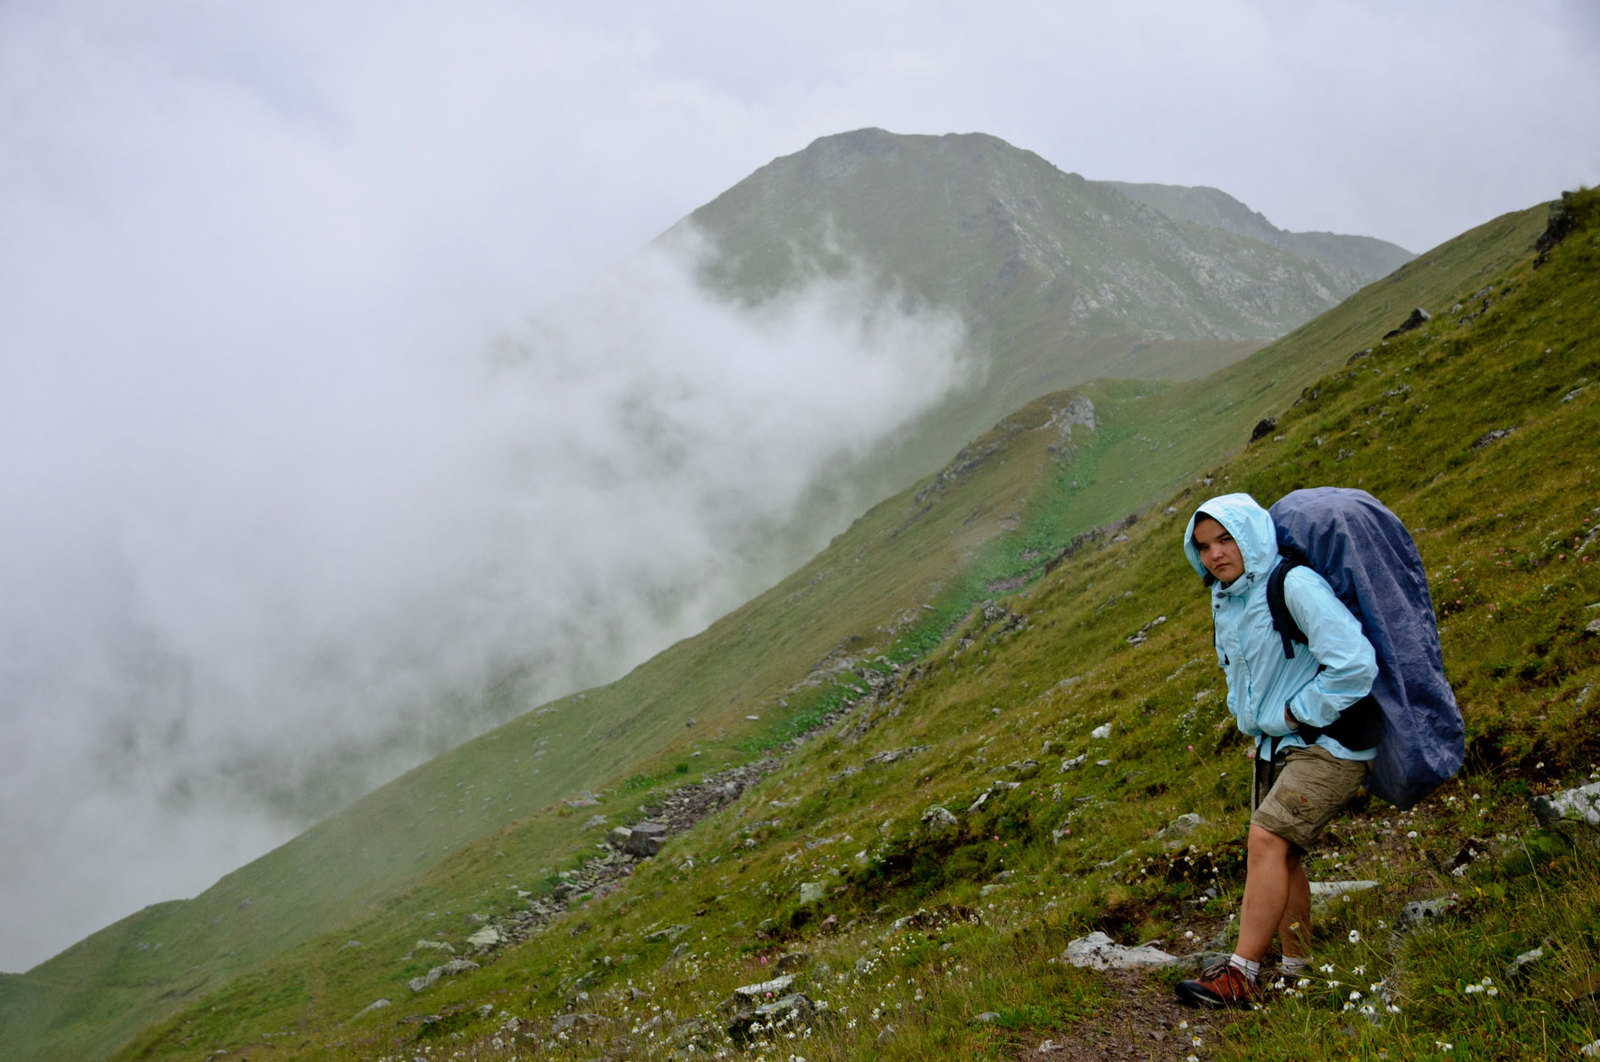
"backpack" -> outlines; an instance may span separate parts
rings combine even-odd
[[[1321,487],[1292,491],[1270,507],[1282,558],[1268,579],[1268,604],[1287,657],[1293,655],[1292,643],[1307,641],[1284,602],[1283,581],[1289,570],[1303,563],[1319,573],[1359,621],[1376,654],[1379,671],[1370,694],[1345,711],[1334,724],[1315,733],[1328,733],[1351,749],[1377,748],[1366,783],[1368,790],[1404,810],[1412,807],[1458,771],[1464,760],[1464,721],[1444,672],[1437,628],[1421,558],[1405,525],[1370,494],[1360,489]]]

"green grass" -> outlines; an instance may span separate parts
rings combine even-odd
[[[1573,929],[1594,912],[1578,855],[1553,849],[1522,874],[1474,863],[1461,879],[1438,869],[1473,832],[1495,834],[1492,859],[1516,863],[1507,835],[1536,846],[1521,795],[1582,778],[1596,759],[1596,650],[1585,609],[1600,598],[1591,546],[1596,425],[1596,305],[1593,226],[1571,237],[1535,272],[1528,250],[1541,222],[1532,213],[1492,222],[1226,372],[1183,387],[1109,383],[1087,388],[1102,428],[1084,439],[1041,430],[1067,395],[1034,402],[971,445],[984,459],[878,506],[782,584],[609,687],[543,707],[422,767],[195,899],[142,912],[22,977],[0,979],[0,1002],[18,1057],[102,1054],[145,1025],[122,1058],[201,1058],[217,1048],[329,1058],[392,1058],[416,1044],[487,1045],[510,1014],[541,1033],[577,993],[645,1058],[653,1005],[721,1032],[717,1008],[733,986],[763,979],[784,949],[812,953],[804,990],[838,1017],[812,1024],[805,1057],[1013,1057],[1019,1045],[1102,1022],[1115,997],[1099,977],[1049,962],[1074,935],[1098,927],[1128,940],[1216,935],[1238,902],[1241,742],[1224,726],[1204,596],[1176,546],[1187,511],[1210,491],[1247,488],[1266,501],[1292,486],[1335,481],[1371,488],[1415,527],[1439,600],[1447,663],[1468,714],[1472,773],[1408,820],[1422,836],[1408,847],[1376,806],[1358,818],[1322,876],[1384,875],[1386,890],[1325,921],[1317,946],[1343,969],[1363,964],[1344,935],[1379,941],[1394,900],[1443,888],[1503,888],[1483,916],[1507,918],[1496,958],[1531,934],[1563,941],[1555,970],[1594,970],[1594,940]],[[423,938],[463,944],[476,916],[505,914],[592,848],[591,813],[630,822],[662,788],[777,749],[832,711],[875,670],[890,686],[790,754],[784,768],[642,866],[621,890],[594,898],[481,970],[412,997],[404,982],[436,962],[414,947]],[[1408,1003],[1471,972],[1481,939],[1440,929],[1402,970]],[[1228,1026],[1219,1050],[1282,1058],[1308,1015],[1291,1004]],[[1417,303],[1443,308],[1493,283],[1491,309],[1468,325],[1444,313],[1428,328],[1381,346],[1377,338]],[[1207,819],[1194,841],[1208,872],[1174,867],[1153,833],[1191,809]],[[1469,1033],[1469,1018],[1420,1007],[1407,1047]],[[972,909],[980,921],[892,932],[892,921],[924,907]],[[1592,1025],[1593,1003],[1544,1015],[1548,1035],[1569,1040]],[[1043,570],[1076,536],[1137,512],[1139,520]],[[664,968],[676,945],[649,935],[676,923],[693,926],[689,955]],[[1558,896],[1521,930],[1505,911],[1543,890]],[[958,814],[959,830],[935,839],[921,821],[933,803]],[[1279,416],[1278,431],[1229,460],[1265,414]],[[973,609],[990,596],[1026,620],[1018,627]],[[829,886],[822,908],[799,906],[803,881]],[[603,793],[601,807],[574,809],[561,802],[583,788]],[[1367,862],[1362,845],[1400,848],[1381,866]],[[889,764],[869,762],[878,751],[928,747]],[[857,977],[854,967],[877,948],[883,960]],[[1510,436],[1474,449],[1486,432],[1512,427]],[[354,1018],[380,995],[395,1005]],[[595,1053],[568,1040],[555,1055]],[[1533,1044],[1530,1016],[1513,1033]],[[1109,721],[1110,742],[1088,734]]]
[[[1445,1057],[1518,1057],[1567,1052],[1600,1036],[1592,990],[1599,961],[1594,930],[1600,894],[1594,847],[1536,829],[1523,796],[1585,779],[1599,758],[1592,693],[1600,663],[1586,626],[1600,590],[1593,549],[1576,552],[1600,521],[1593,492],[1597,389],[1600,292],[1592,227],[1569,239],[1540,271],[1508,263],[1506,295],[1474,323],[1443,322],[1392,342],[1320,382],[1300,405],[1282,409],[1276,435],[1213,467],[1213,487],[1189,486],[1113,539],[1083,550],[1005,604],[1027,621],[1019,630],[974,615],[918,662],[916,677],[851,714],[863,732],[842,725],[799,748],[782,770],[642,867],[626,890],[593,901],[483,971],[427,998],[430,1012],[465,1014],[451,1043],[489,1050],[504,1012],[531,1022],[520,1049],[577,1058],[605,1051],[650,1058],[674,1032],[709,1049],[727,1045],[720,1006],[734,986],[766,979],[783,951],[805,951],[802,985],[824,1014],[797,1031],[774,1029],[766,1047],[811,1058],[1004,1058],[1051,1036],[1115,1036],[1118,996],[1106,979],[1052,961],[1072,937],[1099,927],[1126,941],[1208,939],[1225,931],[1243,885],[1237,841],[1244,813],[1242,742],[1222,720],[1220,678],[1209,658],[1205,597],[1177,548],[1184,518],[1208,490],[1249,489],[1266,500],[1295,485],[1333,480],[1372,488],[1415,528],[1439,598],[1446,659],[1466,712],[1473,754],[1467,773],[1408,814],[1373,803],[1341,823],[1311,866],[1314,879],[1373,876],[1383,887],[1336,904],[1316,921],[1315,958],[1333,972],[1213,1032],[1204,1048],[1210,1057]],[[359,1030],[322,1025],[303,1048],[307,1057],[396,1058],[418,1041],[415,1028],[386,1011]],[[1455,891],[1462,905],[1428,928],[1398,932],[1401,904]],[[582,976],[581,1010],[601,1018],[586,1040],[553,1038],[548,1021],[572,1003]],[[1206,819],[1181,859],[1154,839],[1160,826],[1191,809]],[[688,954],[668,965],[672,944],[648,939],[655,926],[691,924]],[[1504,972],[1511,959],[1544,942],[1549,958],[1518,982]],[[957,812],[958,828],[936,837],[921,822],[933,803]],[[822,909],[800,907],[800,882],[828,883]],[[928,750],[887,764],[868,763],[875,752],[918,745]],[[920,909],[976,915],[897,926]],[[1378,981],[1389,987],[1380,1013],[1362,1015]],[[1509,424],[1515,433],[1476,449],[1486,431]],[[1164,614],[1138,646],[1126,638]],[[1088,733],[1109,721],[1110,740]]]

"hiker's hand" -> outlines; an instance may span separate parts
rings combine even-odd
[[[1284,715],[1285,723],[1291,733],[1300,729],[1300,724],[1293,714],[1288,703],[1286,701],[1284,711]]]

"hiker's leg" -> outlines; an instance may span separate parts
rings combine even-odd
[[[1288,887],[1286,907],[1278,928],[1282,954],[1286,958],[1303,958],[1309,955],[1310,929],[1310,891],[1309,884],[1300,855],[1291,851],[1288,866]]]
[[[1247,869],[1244,895],[1241,906],[1239,938],[1235,951],[1238,955],[1255,962],[1261,960],[1285,915],[1291,895],[1290,861],[1292,850],[1290,842],[1257,825],[1250,825],[1247,843]]]

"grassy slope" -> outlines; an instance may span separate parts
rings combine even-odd
[[[878,584],[857,586],[876,606],[865,611],[882,618],[901,608],[954,593],[954,585],[943,578],[952,557],[971,554],[998,573],[1006,570],[1008,550],[1021,559],[1017,541],[1038,532],[1054,539],[1074,526],[1064,512],[1087,512],[1095,500],[1123,496],[1112,488],[1118,480],[1142,484],[1213,463],[1217,438],[1238,439],[1273,395],[1251,392],[1273,379],[1279,410],[1302,385],[1297,373],[1272,361],[1268,352],[1230,388],[1219,384],[1207,400],[1216,408],[1216,421],[1199,428],[1182,422],[1166,404],[1170,396],[1106,388],[1101,406],[1119,412],[1090,446],[1074,452],[1080,485],[1072,488],[1070,479],[1038,480],[1040,454],[1005,453],[1006,464],[987,462],[984,476],[971,475],[962,483],[974,492],[967,497],[954,490],[945,502],[907,525],[917,507],[904,497],[871,512],[812,565],[769,595],[720,623],[709,632],[663,655],[685,654],[681,668],[656,660],[632,677],[658,697],[651,714],[664,733],[680,733],[680,744],[641,772],[661,774],[668,763],[681,762],[695,736],[726,727],[752,707],[771,706],[770,697],[787,688],[782,680],[762,680],[762,661],[817,659],[850,632],[874,642],[875,624],[840,622],[857,594],[840,591],[856,573],[887,568]],[[1131,572],[1106,553],[1080,567],[1066,566],[1043,585],[1027,608],[1039,629],[1056,628],[1052,637],[1027,636],[1014,642],[1036,647],[1023,674],[1004,676],[997,689],[981,650],[964,654],[968,662],[958,667],[948,660],[914,690],[918,708],[884,724],[872,737],[872,748],[891,747],[904,737],[935,746],[939,769],[927,775],[920,792],[909,784],[908,768],[873,772],[898,783],[874,792],[871,779],[850,784],[848,794],[829,794],[802,813],[809,830],[791,836],[848,833],[863,840],[883,837],[880,824],[890,823],[880,860],[863,871],[850,866],[843,876],[865,898],[889,898],[903,905],[940,889],[973,892],[988,868],[988,856],[957,874],[946,857],[936,882],[907,885],[884,871],[897,867],[895,814],[914,818],[927,801],[951,790],[973,786],[972,757],[982,755],[979,766],[1003,762],[1000,751],[976,753],[984,711],[996,706],[1008,711],[1019,699],[1038,702],[1042,727],[1060,732],[1088,722],[1089,706],[1107,718],[1122,709],[1132,690],[1161,687],[1159,676],[1127,681],[1096,672],[1113,666],[1121,650],[1107,648],[1171,607],[1170,587],[1182,584],[1182,572],[1161,551]],[[324,935],[155,1032],[148,1045],[157,1054],[187,1055],[178,1041],[194,1036],[189,1045],[249,1042],[268,1032],[300,1029],[322,1037],[337,1035],[330,1023],[352,1013],[385,987],[387,992],[419,970],[374,962],[374,952],[384,951],[394,963],[410,941],[431,931],[462,933],[460,917],[468,911],[493,910],[492,878],[529,886],[549,867],[551,851],[573,850],[580,841],[579,816],[535,815],[443,862],[413,891],[386,900],[364,924]],[[1495,223],[1463,240],[1477,244],[1476,253],[1453,262],[1448,249],[1420,261],[1420,270],[1392,282],[1412,287],[1380,289],[1342,309],[1348,320],[1325,320],[1287,342],[1309,344],[1293,357],[1314,363],[1341,362],[1353,344],[1371,345],[1376,331],[1394,320],[1397,309],[1419,302],[1439,306],[1442,301],[1428,285],[1444,284],[1443,290],[1466,294],[1480,286],[1480,255],[1498,258],[1491,281],[1510,268],[1505,247],[1530,242],[1530,219],[1525,216]],[[515,983],[530,1006],[555,993],[559,972],[585,960],[585,952],[555,935],[529,943],[475,979],[452,985],[426,1000],[430,1009]],[[674,860],[668,857],[649,868],[619,902],[638,912],[635,927],[678,913],[685,890],[669,888]],[[762,800],[791,786],[819,795],[824,769],[866,757],[832,740],[801,758],[789,780],[773,780]],[[783,880],[783,856],[797,851],[781,842],[791,828],[774,830],[772,841],[755,856],[739,858],[742,881]],[[528,725],[553,726],[551,716],[518,722],[453,754],[479,763],[479,776],[506,767],[493,748]],[[718,914],[713,926],[735,940],[742,934],[732,928],[737,909],[784,911],[759,889],[736,897],[718,887],[710,898],[731,908]],[[1169,644],[1174,634],[1204,614],[1180,600],[1170,623],[1160,627],[1148,646]],[[1153,764],[1139,768],[1159,776],[1145,788],[1194,787],[1181,764]],[[1124,807],[1131,820],[1155,822],[1183,802],[1148,801]],[[810,625],[788,622],[797,617],[796,604],[828,593],[838,596]],[[1020,413],[1018,422],[998,434],[1036,443],[1044,433],[1013,430],[1040,421],[1045,412],[1038,408]],[[967,534],[958,547],[939,542],[975,513],[989,515],[984,531]],[[737,753],[732,741],[704,741],[702,762],[714,765]],[[1260,444],[1247,460],[1259,460],[1270,450],[1310,445],[1296,436],[1285,417],[1283,443]],[[619,791],[603,810],[625,817],[643,796]],[[905,525],[927,529],[923,553],[904,549]],[[1199,668],[1180,667],[1185,682],[1211,689],[1216,679]],[[697,841],[674,842],[714,853],[720,844],[713,832],[699,831]],[[1105,438],[1119,435],[1124,442],[1144,435],[1155,450],[1103,445]],[[997,742],[1024,740],[1027,727],[1006,726],[993,734]],[[1232,790],[1214,783],[1198,795],[1216,804]],[[610,912],[603,916],[612,934],[626,934],[627,920]],[[1024,535],[995,540],[994,532],[1018,524]],[[696,714],[701,722],[695,733],[682,728],[683,714]],[[746,940],[723,957],[730,958],[762,944]],[[363,940],[363,950],[339,949],[348,936]],[[593,697],[624,695],[627,681]],[[1030,854],[1045,867],[1056,853],[1045,851]],[[1062,675],[1086,677],[1064,688],[1056,684]],[[723,967],[722,977],[746,975],[735,965]],[[1325,460],[1328,440],[1307,461]],[[1032,491],[1034,500],[1024,509],[1023,498],[1040,484],[1052,489]],[[365,1019],[366,1026],[381,1027],[395,1019]],[[838,830],[828,823],[829,808],[837,807]],[[1023,840],[1023,847],[1038,847],[1037,831]],[[1209,453],[1193,440],[1202,435],[1211,440]],[[876,547],[888,564],[861,551]],[[753,655],[739,650],[742,645],[766,649]],[[744,815],[760,806],[747,797]],[[1136,530],[1132,551],[1148,532]],[[1380,365],[1381,354],[1357,371]],[[716,715],[718,697],[726,699],[722,715]],[[221,1018],[204,1018],[215,1005]],[[1102,511],[1090,523],[1116,514]],[[713,673],[719,661],[724,670],[720,679]],[[539,963],[550,973],[534,976]],[[1085,690],[1098,692],[1085,704]],[[1501,728],[1514,738],[1523,731]],[[1318,402],[1328,402],[1326,385]],[[1003,656],[1004,644],[991,649]]]
[[[1497,289],[1480,319],[1438,321],[1325,378],[1281,418],[1278,435],[1217,467],[1214,488],[1187,487],[1122,540],[1066,563],[1010,606],[1029,618],[1021,631],[975,619],[905,682],[801,753],[757,791],[673,844],[623,891],[592,903],[480,973],[343,1028],[313,1023],[295,1048],[309,1057],[374,1057],[429,1044],[492,1058],[540,1048],[557,1057],[590,1057],[605,1046],[637,1058],[661,1054],[657,1040],[722,1045],[720,1002],[734,985],[765,978],[779,950],[807,951],[804,989],[834,1016],[799,1033],[806,1058],[1004,1058],[1047,1036],[1109,1036],[1123,1019],[1104,978],[1050,962],[1068,939],[1096,926],[1131,940],[1225,934],[1241,885],[1236,838],[1244,814],[1238,736],[1218,723],[1221,679],[1209,657],[1206,599],[1176,546],[1187,511],[1213,489],[1248,489],[1266,500],[1294,486],[1331,481],[1362,485],[1382,495],[1416,530],[1437,594],[1447,661],[1468,719],[1472,755],[1466,774],[1410,814],[1372,805],[1342,825],[1311,867],[1314,878],[1374,877],[1384,886],[1322,915],[1315,947],[1333,974],[1211,1033],[1205,1050],[1227,1057],[1439,1057],[1449,1043],[1460,1058],[1540,1056],[1600,1037],[1594,991],[1600,971],[1600,881],[1591,846],[1533,829],[1523,796],[1589,778],[1600,755],[1596,636],[1585,632],[1600,594],[1600,514],[1593,491],[1600,406],[1600,204],[1584,197],[1588,222],[1536,272],[1525,261],[1482,279]],[[1393,930],[1403,900],[1452,892],[1464,897],[1457,914],[1403,936]],[[1154,831],[1185,810],[1207,819],[1181,858],[1161,846]],[[923,810],[935,803],[960,812],[960,827],[941,837],[922,826]],[[548,1017],[574,1005],[601,1020],[557,1038]],[[1548,957],[1517,981],[1504,974],[1509,959],[1543,942]],[[649,932],[671,922],[693,926],[686,957]],[[954,924],[888,925],[920,907],[961,915]],[[833,885],[820,910],[798,905],[797,884],[815,879]],[[1371,1022],[1354,1010],[1381,979],[1393,995]],[[170,1037],[151,1040],[151,1055],[184,1056]],[[445,1020],[421,1026],[402,1019],[425,1008]],[[924,748],[885,766],[875,752]],[[1127,637],[1164,615],[1139,646]],[[824,912],[846,928],[829,936]],[[1476,446],[1493,429],[1512,433]]]

